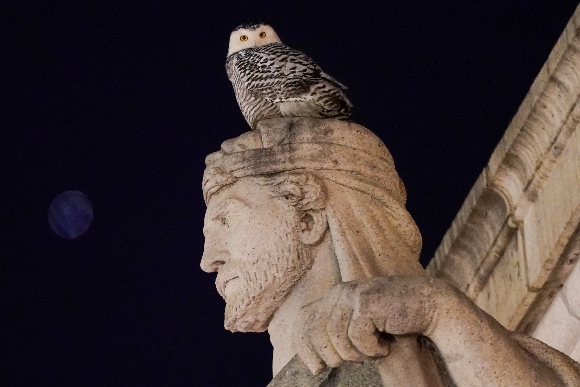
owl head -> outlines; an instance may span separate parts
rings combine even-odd
[[[247,23],[239,26],[231,32],[229,44],[228,56],[241,50],[271,43],[279,43],[281,42],[278,36],[271,26],[263,23]]]

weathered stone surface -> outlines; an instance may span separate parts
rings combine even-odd
[[[533,288],[541,288],[561,255],[567,243],[580,220],[577,214],[580,208],[580,196],[578,192],[580,188],[580,131],[574,127],[573,132],[567,140],[559,149],[559,157],[554,161],[550,171],[544,179],[543,188],[536,193],[537,198],[524,219],[524,224],[526,239],[527,263],[529,271],[529,286]]]
[[[580,320],[571,314],[570,311],[562,294],[559,294],[555,299],[544,317],[534,332],[535,337],[557,349],[564,353],[571,354],[575,347],[578,341],[578,332],[580,332]]]
[[[580,360],[580,265],[575,264],[574,268],[564,284],[562,289],[558,293],[534,330],[533,335],[544,342],[561,351],[568,354],[575,360]],[[569,251],[570,254],[580,255],[580,248],[573,251]]]
[[[313,375],[311,371],[303,363],[299,356],[294,356],[273,379],[268,385],[268,387],[318,387],[324,384],[332,370],[332,368],[328,368],[323,372],[318,375]]]
[[[374,134],[355,123],[326,119],[298,118],[265,120],[259,123],[257,129],[225,142],[221,150],[207,157],[203,186],[207,206],[204,231],[206,239],[201,267],[208,272],[217,272],[216,287],[226,302],[225,327],[233,331],[268,331],[274,348],[273,367],[275,378],[271,385],[347,386],[353,385],[442,386],[508,385],[515,386],[580,385],[580,368],[567,357],[527,339],[515,337],[464,295],[445,281],[428,277],[418,263],[421,239],[413,220],[405,209],[405,191],[388,150]],[[494,251],[494,256],[524,287],[526,283],[520,266],[511,266],[508,258],[502,264],[501,257],[517,256],[523,262],[519,243],[513,243],[506,249]],[[513,233],[509,227],[504,237],[508,241]],[[489,202],[503,203],[492,195]]]
[[[521,236],[515,236],[510,241],[504,253],[476,300],[477,305],[493,316],[503,325],[507,327],[512,326],[511,321],[515,311],[520,305],[528,292],[526,272],[526,266]]]
[[[580,12],[579,7],[565,29],[490,159],[482,174],[475,184],[440,245],[428,268],[430,275],[447,279],[508,328],[532,332],[575,263],[575,258],[569,258],[566,249],[580,223],[580,134],[578,128],[580,120],[580,29],[577,22]]]
[[[361,386],[370,387],[379,387],[383,386],[380,375],[372,361],[360,363],[348,363],[339,368],[328,368],[319,375],[313,375],[299,357],[295,356],[274,378],[268,385],[268,387],[357,387]]]

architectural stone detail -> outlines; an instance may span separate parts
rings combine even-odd
[[[509,328],[532,332],[539,319],[575,264],[577,258],[569,258],[565,252],[570,249],[571,239],[580,222],[580,133],[578,129],[580,121],[580,9],[578,8],[562,34],[484,170],[476,182],[430,263],[428,271],[432,276],[444,278],[463,291],[480,306]]]

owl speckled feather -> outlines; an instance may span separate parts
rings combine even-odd
[[[226,66],[228,77],[232,83],[238,104],[248,124],[254,129],[259,121],[266,118],[285,117],[307,117],[349,119],[352,105],[344,93],[345,86],[327,74],[308,56],[283,44],[271,26],[264,24],[242,24],[231,33]]]

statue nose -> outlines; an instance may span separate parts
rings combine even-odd
[[[226,263],[228,253],[224,251],[217,249],[216,243],[209,243],[208,239],[206,239],[206,243],[204,245],[204,250],[200,264],[202,270],[209,273],[218,271],[220,267]]]
[[[220,243],[220,239],[216,233],[211,231],[213,230],[208,227],[206,222],[206,225],[204,225],[203,232],[205,239],[204,244],[204,248],[200,264],[201,269],[206,272],[209,273],[218,271],[219,267],[226,262],[222,259],[218,259],[218,256],[223,255],[217,253],[219,249]]]

